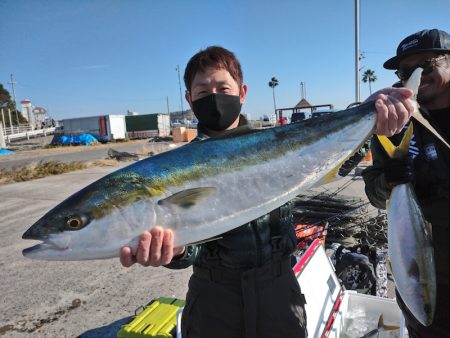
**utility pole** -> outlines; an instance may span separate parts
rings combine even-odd
[[[15,108],[17,120],[17,124],[19,125],[19,118],[17,105],[15,91],[15,86],[16,82],[13,81],[13,74],[10,74],[10,81],[7,83],[11,84],[12,88],[13,97]]]
[[[302,82],[300,83],[301,87],[301,99],[306,99],[306,83],[304,82]]]
[[[182,117],[184,117],[183,101],[182,92],[181,84],[180,75],[179,65],[178,64],[176,68],[178,75],[179,88],[180,94],[180,99],[181,107]]]
[[[360,59],[359,44],[359,0],[355,0],[355,100],[356,102],[360,102],[360,67],[359,63]]]
[[[10,129],[11,133],[13,133],[12,130],[13,132],[13,127],[12,123],[11,114],[10,108],[8,108],[9,119],[10,125]]]

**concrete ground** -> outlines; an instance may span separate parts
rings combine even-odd
[[[23,232],[41,216],[63,199],[93,181],[117,168],[96,167],[84,170],[27,182],[0,186],[0,266],[1,270],[0,285],[0,336],[13,337],[115,337],[120,325],[127,322],[139,306],[146,305],[151,299],[162,296],[184,298],[191,269],[176,271],[163,268],[146,268],[139,266],[134,266],[128,269],[122,267],[118,259],[78,262],[57,262],[35,261],[23,257],[21,251],[35,242],[21,239]]]
[[[172,296],[184,299],[191,269],[175,271],[163,268],[146,268],[139,266],[134,266],[128,269],[122,267],[117,259],[98,261],[70,262],[57,262],[35,261],[23,257],[21,251],[35,242],[21,239],[23,232],[35,221],[46,212],[71,194],[104,175],[118,168],[116,167],[95,167],[88,169],[31,181],[0,186],[0,266],[1,270],[0,285],[0,337],[115,337],[121,325],[129,321],[137,308],[160,296]],[[341,194],[365,197],[362,179],[356,177],[352,183]],[[334,191],[352,177],[318,188]],[[7,162],[0,160],[0,164]]]

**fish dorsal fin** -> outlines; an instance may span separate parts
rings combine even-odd
[[[224,131],[220,136],[216,137],[217,138],[226,138],[231,137],[248,134],[257,131],[257,130],[248,125],[243,125],[232,129]]]
[[[413,131],[413,125],[414,124],[410,123],[403,137],[399,146],[394,146],[392,142],[385,136],[377,135],[377,137],[386,153],[391,158],[399,158],[404,157],[407,155],[410,142],[412,137]]]
[[[205,198],[216,191],[218,189],[215,187],[202,187],[196,188],[188,189],[178,192],[164,199],[158,201],[158,205],[175,205],[179,207],[187,209],[195,205],[199,201]]]

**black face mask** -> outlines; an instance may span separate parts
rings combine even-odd
[[[238,118],[241,109],[240,96],[238,95],[215,94],[211,94],[192,102],[194,113],[200,124],[202,126],[209,129],[217,131],[222,131],[226,129]]]

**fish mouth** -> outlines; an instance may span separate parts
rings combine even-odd
[[[63,252],[69,248],[70,238],[69,236],[57,235],[59,236],[55,236],[44,238],[38,238],[43,242],[38,244],[31,247],[27,248],[22,251],[23,256],[33,258],[37,254],[44,252],[50,252],[48,251],[59,252]],[[25,239],[37,239],[35,238],[29,238],[29,237]]]
[[[25,249],[22,252],[23,256],[28,257],[32,256],[37,253],[40,252],[52,250],[53,251],[63,251],[67,249],[67,246],[66,248],[62,248],[57,246],[50,243],[46,243],[44,242]]]

